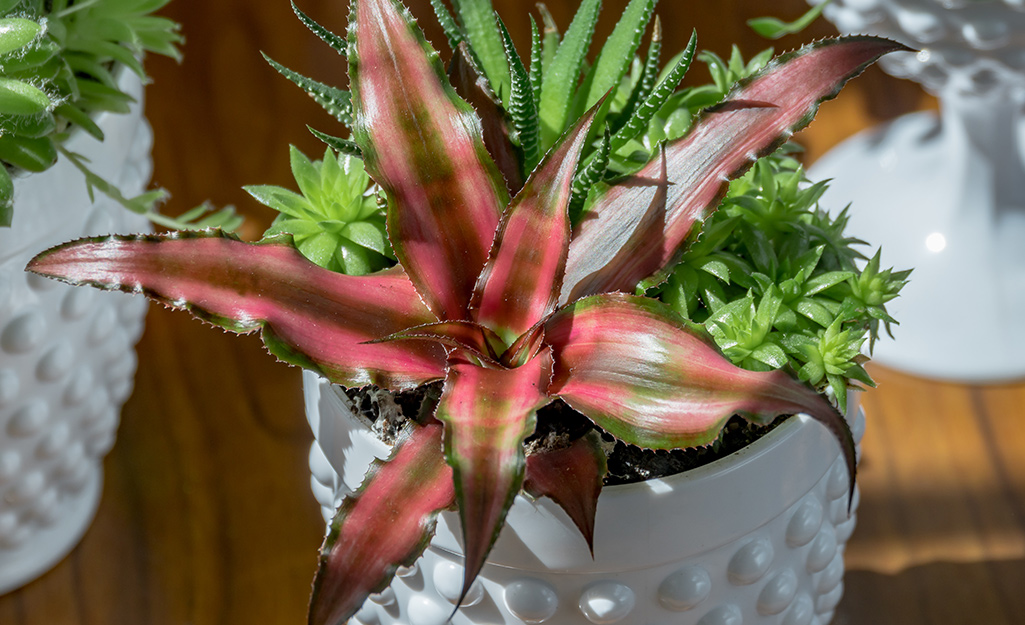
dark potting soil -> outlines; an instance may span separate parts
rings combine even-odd
[[[751,423],[739,416],[730,418],[717,440],[706,446],[687,449],[665,450],[645,449],[619,441],[559,399],[537,411],[537,430],[524,442],[527,452],[563,447],[593,429],[601,433],[608,461],[608,473],[605,478],[605,485],[633,483],[668,476],[708,464],[743,448],[766,434],[788,418],[784,415],[765,427]],[[372,386],[359,389],[344,389],[357,414],[384,442],[393,443],[408,419],[422,419],[433,411],[441,392],[441,382],[400,393],[392,393]]]

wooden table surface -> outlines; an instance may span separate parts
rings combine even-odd
[[[254,337],[238,339],[166,310],[153,306],[141,344],[135,392],[124,409],[118,443],[105,462],[105,489],[97,518],[78,548],[48,575],[0,599],[0,625],[269,625],[302,623],[323,525],[309,488],[307,453],[312,439],[303,416],[299,372],[272,361]],[[986,387],[936,383],[874,367],[879,387],[864,399],[869,420],[860,475],[862,494],[858,528],[848,547],[846,593],[834,621],[838,625],[1022,625],[1025,618],[1025,384]],[[239,189],[245,183],[291,184],[286,145],[293,142],[313,156],[322,150],[304,124],[341,132],[312,102],[263,63],[256,51],[263,50],[287,65],[325,81],[344,84],[344,64],[294,20],[286,0],[175,0],[166,12],[183,23],[187,40],[185,64],[150,58],[155,83],[147,90],[147,110],[156,135],[154,180],[174,193],[168,212],[179,213],[205,199],[234,204],[252,220],[244,235],[255,238],[271,216]],[[861,128],[930,103],[914,84],[896,81],[873,69],[824,110],[803,137],[811,158]],[[665,1],[659,10],[674,48],[696,27],[703,47],[727,55],[732,40],[749,56],[766,45],[746,30],[742,20],[764,12],[767,5],[750,0],[731,0],[705,4]],[[303,9],[330,27],[343,28],[347,3],[342,0],[304,0]],[[575,1],[549,1],[558,22],[565,26]],[[792,18],[804,10],[800,0],[773,3],[779,15]],[[512,19],[509,24],[522,44],[527,21]],[[832,27],[821,22],[802,37],[827,35]],[[429,24],[427,1],[417,1],[413,11]],[[606,0],[606,18],[626,3]],[[432,41],[443,41],[437,30],[427,30]],[[789,39],[777,49],[793,47],[799,39]]]

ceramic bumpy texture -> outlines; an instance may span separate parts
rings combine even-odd
[[[14,227],[0,231],[0,594],[24,584],[52,566],[76,544],[94,515],[102,484],[100,460],[112,446],[122,405],[131,393],[136,365],[134,346],[142,332],[146,303],[142,298],[77,289],[26,273],[23,268],[34,254],[53,245],[82,236],[149,229],[148,223],[98,192],[91,202],[79,171],[63,159],[47,172],[16,178]],[[66,147],[89,158],[90,166],[130,196],[143,191],[150,179],[152,134],[137,105],[126,115],[102,114],[97,120],[107,137],[102,144],[80,132],[69,141]],[[126,76],[121,85],[141,102],[142,86],[134,76]]]
[[[544,623],[555,625],[826,625],[843,593],[844,546],[854,529],[857,494],[848,516],[847,474],[834,440],[816,422],[797,416],[750,447],[706,467],[660,480],[606,488],[599,501],[594,560],[571,522],[557,506],[544,499],[532,503],[519,496],[484,569],[451,621],[455,625],[514,625]],[[431,545],[414,566],[400,569],[389,588],[369,599],[352,622],[362,625],[444,625],[454,610],[463,578],[458,516],[444,512]],[[308,417],[317,439],[310,452],[313,490],[328,520],[342,497],[358,486],[371,459],[388,455],[388,447],[348,417],[343,400],[328,383],[306,372],[305,385]],[[854,409],[852,428],[859,442],[864,430],[864,414]]]
[[[938,94],[950,87],[965,93],[982,95],[1010,84],[1019,90],[1025,89],[1025,0],[836,0],[825,8],[824,13],[843,33],[873,33],[894,38],[919,50],[918,54],[906,53],[890,55],[880,60],[880,65],[894,76],[919,80],[928,91]],[[823,0],[809,0],[809,4],[819,4]]]

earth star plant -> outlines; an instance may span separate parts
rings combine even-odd
[[[387,234],[397,266],[359,277],[336,273],[307,260],[287,234],[250,244],[216,231],[94,238],[62,245],[35,257],[28,269],[73,283],[141,293],[237,333],[259,332],[270,351],[284,361],[308,368],[347,388],[374,385],[396,392],[444,381],[432,409],[407,423],[388,461],[374,464],[360,489],[339,507],[325,542],[311,602],[310,623],[343,623],[357,611],[368,595],[386,587],[398,566],[414,562],[430,540],[437,513],[454,506],[459,509],[465,546],[464,594],[480,570],[520,488],[558,501],[590,542],[604,467],[595,432],[559,449],[523,449],[540,409],[558,398],[625,443],[667,450],[709,444],[734,413],[763,424],[781,414],[806,413],[826,426],[839,440],[853,483],[854,445],[844,418],[824,396],[782,371],[748,371],[731,364],[701,331],[661,301],[633,293],[665,281],[693,228],[719,206],[731,177],[736,177],[810,121],[819,103],[884,53],[903,48],[894,42],[866,37],[822,41],[780,57],[738,85],[723,102],[699,116],[681,138],[650,145],[651,157],[626,176],[605,180],[616,144],[610,92],[627,70],[593,74],[583,105],[552,90],[576,81],[599,1],[586,0],[564,38],[536,35],[528,76],[486,0],[455,2],[462,24],[447,16],[450,40],[466,33],[448,73],[398,0],[352,0],[347,41],[329,33],[300,13],[300,18],[348,59],[351,94],[290,75],[352,124],[353,141],[323,135],[326,141],[362,157],[365,169],[387,198]],[[596,180],[576,224],[570,217],[574,180],[583,175]],[[637,138],[661,106],[629,111],[624,129],[636,118]],[[635,0],[625,12],[648,19],[653,0]],[[531,128],[538,130],[538,165],[532,167]],[[569,464],[578,480],[572,484],[555,476]],[[625,52],[637,50],[632,31]]]

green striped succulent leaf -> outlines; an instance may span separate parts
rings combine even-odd
[[[293,0],[291,4],[295,14],[301,22],[342,57],[347,57],[347,43],[345,39],[316,22],[300,9]]]
[[[583,0],[550,63],[544,68],[538,108],[541,127],[541,136],[543,149],[553,144],[569,124],[575,89],[567,87],[577,85],[594,30],[601,5],[601,0]]]
[[[453,0],[453,4],[458,15],[467,39],[489,82],[491,89],[497,94],[504,104],[508,104],[511,91],[511,81],[502,39],[490,0]]]
[[[264,59],[277,71],[302,89],[326,111],[347,127],[352,125],[352,110],[350,94],[346,91],[330,86],[307,77],[280,64],[265,54],[263,54]]]
[[[591,107],[608,92],[618,86],[630,67],[644,32],[656,6],[658,0],[631,0],[622,13],[612,33],[602,47],[594,63],[579,87],[574,105],[574,115],[578,116]]]

